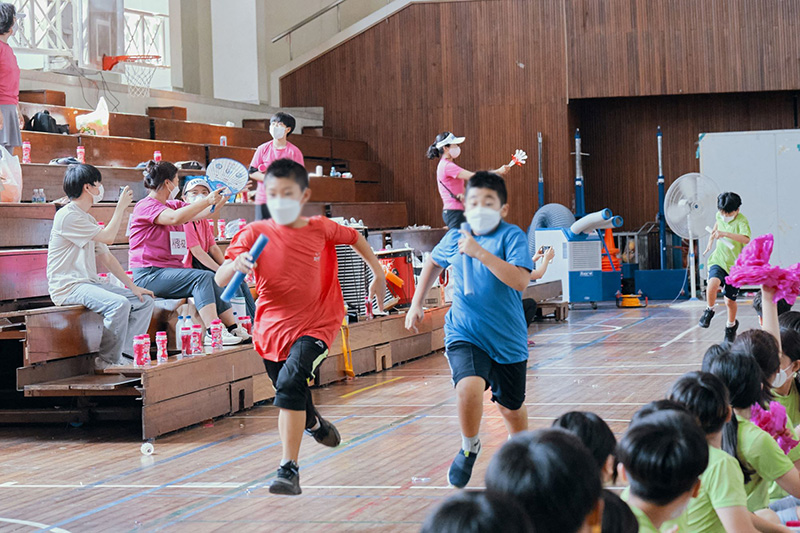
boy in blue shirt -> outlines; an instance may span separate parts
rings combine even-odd
[[[521,229],[502,220],[508,213],[507,192],[504,180],[498,174],[482,171],[472,176],[466,185],[465,215],[473,233],[453,229],[448,232],[424,265],[416,292],[406,318],[406,329],[416,330],[416,325],[423,317],[422,300],[442,270],[452,265],[451,282],[455,283],[452,307],[446,316],[445,329],[446,353],[456,390],[458,415],[462,434],[462,445],[449,470],[448,476],[451,484],[460,488],[467,486],[480,446],[479,431],[483,410],[483,392],[491,386],[492,396],[510,434],[528,430],[527,410],[524,405],[528,354],[527,329],[522,302],[522,292],[528,285],[533,264],[527,248],[527,239]],[[465,258],[471,263],[473,292],[467,296],[463,289],[463,266]]]

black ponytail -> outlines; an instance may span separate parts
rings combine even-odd
[[[750,355],[754,358],[761,370],[762,378],[762,389],[761,398],[758,403],[764,408],[774,399],[770,378],[780,370],[779,347],[778,342],[773,335],[763,330],[752,329],[746,331],[739,335],[731,347],[731,353],[735,355]]]
[[[162,161],[157,163],[152,160],[148,162],[144,175],[144,187],[151,190],[156,190],[160,188],[165,181],[174,179],[178,175],[178,170],[176,166],[170,162]]]
[[[440,147],[442,148],[437,148],[437,144],[445,139],[452,134],[448,130],[437,135],[435,140],[433,144],[428,148],[427,153],[427,159],[435,159],[440,158],[443,154],[443,150],[445,146]]]
[[[735,415],[725,425],[722,434],[722,450],[737,459],[743,474],[745,484],[750,483],[753,474],[757,472],[745,462],[741,458],[738,454],[738,421]]]

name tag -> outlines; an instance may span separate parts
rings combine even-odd
[[[170,241],[171,251],[172,255],[185,256],[188,252],[186,240],[186,236],[185,232],[170,231]]]

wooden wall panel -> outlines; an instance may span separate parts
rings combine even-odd
[[[800,1],[713,0],[674,0],[664,1],[642,0],[565,0],[569,55],[569,98],[768,91],[795,89],[800,85]]]
[[[656,128],[661,125],[663,133],[663,166],[667,186],[684,173],[699,171],[699,162],[696,158],[698,134],[711,132],[759,130],[794,128],[794,94],[786,92],[765,93],[647,97],[585,100],[571,104],[581,128],[582,150],[591,155],[583,160],[586,192],[587,209],[591,211],[607,207],[625,218],[624,230],[635,230],[647,221],[654,220],[658,209]]]
[[[441,200],[436,190],[435,162],[425,159],[425,152],[438,133],[447,129],[468,137],[458,163],[466,169],[494,168],[509,160],[515,148],[523,148],[533,155],[528,166],[512,170],[507,178],[512,206],[510,221],[527,227],[536,205],[536,131],[542,131],[546,142],[545,172],[548,179],[548,199],[570,202],[570,168],[567,160],[550,154],[569,152],[570,135],[567,126],[566,84],[563,12],[560,0],[533,2],[526,0],[493,1],[415,4],[281,79],[281,96],[284,106],[324,106],[326,118],[326,134],[342,138],[367,140],[373,160],[380,163],[386,200],[407,201],[410,223],[441,225]],[[337,83],[319,83],[335,79]]]

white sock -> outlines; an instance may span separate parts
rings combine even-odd
[[[726,327],[731,328],[735,326],[735,321],[733,322],[726,322]]]
[[[282,459],[280,465],[281,467],[284,466],[289,463],[293,463],[295,461],[288,459]]]
[[[474,453],[478,453],[481,447],[480,443],[480,439],[477,433],[474,437],[467,437],[462,434],[462,449],[467,452]]]

